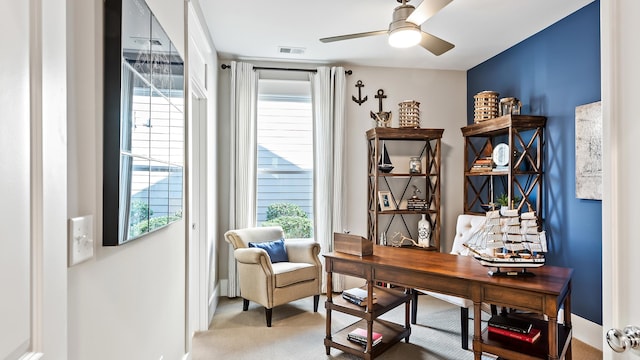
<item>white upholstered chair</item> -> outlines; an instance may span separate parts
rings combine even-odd
[[[412,306],[411,323],[416,325],[418,292],[434,297],[460,307],[461,323],[461,341],[463,349],[468,349],[469,317],[469,308],[473,306],[473,302],[471,300],[454,296],[417,289],[414,292],[414,300]],[[462,214],[458,216],[456,227],[456,233],[450,254],[463,255],[470,255],[469,250],[463,245],[472,235],[476,233],[482,228],[485,221],[485,216]],[[497,309],[483,303],[483,310],[488,312],[495,313]]]
[[[322,266],[319,257],[320,245],[311,239],[284,239],[283,228],[277,227],[260,227],[230,230],[225,233],[225,240],[234,247],[234,256],[238,264],[238,272],[240,291],[243,301],[243,312],[248,310],[249,301],[253,301],[265,307],[265,311],[267,326],[271,328],[272,309],[277,306],[309,296],[314,296],[314,312],[317,312],[319,297],[321,290]],[[272,262],[269,253],[265,249],[258,247],[250,247],[248,243],[271,243],[283,239],[286,252],[287,261]],[[281,243],[279,249],[282,250]]]

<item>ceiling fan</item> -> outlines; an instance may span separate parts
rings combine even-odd
[[[423,0],[417,8],[411,5],[405,4],[410,0],[396,0],[402,4],[394,9],[392,21],[389,25],[389,29],[322,38],[319,40],[325,43],[370,36],[388,34],[390,45],[396,47],[410,47],[418,44],[435,55],[438,56],[452,49],[454,45],[446,41],[435,36],[422,31],[420,27],[424,22],[452,1],[453,0]]]

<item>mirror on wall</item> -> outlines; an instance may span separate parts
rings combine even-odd
[[[182,218],[184,171],[184,62],[160,24],[144,0],[105,0],[104,99],[103,238],[103,246],[120,245],[166,226]]]

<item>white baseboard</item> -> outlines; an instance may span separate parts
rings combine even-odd
[[[219,294],[221,286],[221,281],[215,286],[214,290],[208,300],[208,309],[209,307],[208,314],[208,324],[211,324],[211,322],[217,308],[219,301],[220,294]]]
[[[573,313],[571,319],[573,331],[573,338],[577,339],[601,351],[603,350],[603,330],[602,326],[580,317],[574,314]]]
[[[220,296],[228,296],[228,279],[221,279],[219,282]]]
[[[572,329],[572,337],[580,341],[601,351],[602,351],[603,341],[603,330],[602,326],[592,322],[572,313],[571,317]],[[562,322],[564,318],[564,309],[561,309],[558,313],[558,322]]]

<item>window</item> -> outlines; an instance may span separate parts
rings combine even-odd
[[[309,238],[313,236],[313,137],[312,108],[309,81],[260,80],[257,117],[257,217],[258,225],[280,225],[288,238]]]

